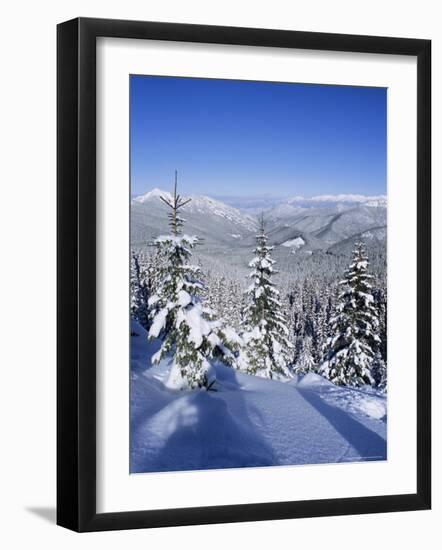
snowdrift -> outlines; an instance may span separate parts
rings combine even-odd
[[[212,364],[217,380],[212,391],[175,391],[167,388],[166,383],[170,370],[170,363],[165,359],[158,366],[151,367],[151,357],[159,348],[158,342],[147,342],[146,331],[133,322],[131,333],[131,425],[130,464],[132,473],[223,468],[334,463],[354,461],[385,460],[387,455],[386,446],[386,397],[373,390],[356,389],[337,387],[313,373],[287,382],[274,381],[247,375],[220,364]]]

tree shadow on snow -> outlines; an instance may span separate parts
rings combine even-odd
[[[340,461],[363,460],[385,460],[387,456],[386,440],[356,420],[356,419],[346,412],[329,404],[315,392],[307,389],[298,388],[299,393],[316,409],[351,446],[354,450],[353,454],[351,448]]]
[[[217,469],[275,465],[274,451],[257,431],[257,427],[250,418],[245,401],[234,371],[230,369],[217,380],[217,391],[212,392],[200,391],[187,392],[170,406],[176,408],[173,412],[173,426],[169,426],[171,432],[157,456],[152,458],[150,464],[138,465],[137,471],[167,471]]]

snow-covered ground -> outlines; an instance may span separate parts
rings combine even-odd
[[[284,382],[274,381],[244,374],[231,368],[218,364],[213,365],[217,380],[212,391],[177,391],[168,389],[165,384],[170,370],[170,362],[164,359],[158,366],[150,366],[152,355],[158,350],[159,342],[147,342],[147,333],[138,325],[133,322],[131,344],[131,473],[222,468],[329,463],[386,459],[386,397],[373,390],[342,388],[335,386],[318,375],[310,374]]]
[[[303,237],[297,237],[294,239],[288,240],[282,243],[281,246],[288,247],[292,247],[296,249],[297,249],[303,246],[305,243],[304,239],[301,238]]]

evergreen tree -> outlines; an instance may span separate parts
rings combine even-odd
[[[202,298],[204,287],[201,277],[201,269],[197,266],[189,263],[194,248],[198,243],[198,237],[181,234],[184,221],[178,213],[191,199],[184,200],[177,192],[177,174],[175,171],[175,180],[174,193],[171,199],[160,197],[170,209],[169,215],[170,235],[159,236],[155,241],[163,265],[156,292],[149,300],[152,321],[148,338],[160,338],[162,342],[161,348],[153,357],[153,362],[157,363],[168,355],[174,357],[168,384],[176,388],[186,388],[211,387],[214,381],[214,375],[210,371],[209,357],[224,358],[226,362],[233,361],[233,355],[229,348],[229,343],[235,340],[235,336],[222,327],[220,322],[216,320],[213,311],[204,305]]]
[[[374,382],[371,372],[372,363],[380,340],[378,334],[378,318],[372,294],[371,276],[368,272],[368,261],[362,243],[356,243],[353,259],[343,281],[339,283],[342,289],[340,294],[335,316],[331,320],[332,335],[327,342],[328,349],[325,359],[319,371],[322,375],[337,385],[360,386]]]
[[[387,360],[387,297],[386,280],[382,281],[379,281],[379,287],[373,293],[373,295],[378,313],[379,321],[379,336],[381,341],[379,347],[383,361],[386,362]]]
[[[249,373],[268,378],[286,377],[290,375],[288,367],[289,356],[292,346],[288,339],[288,330],[285,317],[282,310],[282,305],[279,299],[279,293],[271,278],[277,273],[273,267],[275,263],[270,254],[273,248],[267,244],[267,238],[263,216],[261,216],[259,233],[256,238],[257,244],[254,252],[256,256],[249,264],[252,269],[250,276],[252,283],[246,292],[248,301],[244,314],[244,332],[242,336],[245,346],[240,357],[240,368]]]
[[[141,267],[139,256],[136,252],[132,252],[131,263],[131,279],[130,283],[131,297],[131,317],[147,330],[150,328],[149,310],[148,302],[150,294],[149,283],[149,279],[147,271]]]
[[[311,337],[305,337],[302,343],[301,350],[296,364],[294,370],[295,374],[305,374],[309,372],[317,372],[317,367],[312,352],[312,341]]]
[[[387,392],[387,369],[386,364],[382,357],[380,350],[375,355],[371,371],[374,381],[375,386],[381,391],[385,393]]]
[[[322,352],[326,338],[326,333],[327,329],[326,322],[326,309],[325,307],[327,302],[325,294],[325,289],[317,289],[315,293],[315,305],[314,328],[314,339],[312,343],[312,354],[315,362],[319,363],[322,358]]]

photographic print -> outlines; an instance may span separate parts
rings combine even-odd
[[[130,473],[139,473],[379,461],[387,459],[387,94],[386,88],[137,75],[130,75],[130,236]]]

